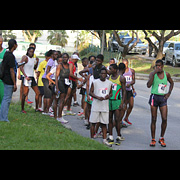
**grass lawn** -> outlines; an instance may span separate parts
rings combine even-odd
[[[26,104],[27,114],[22,114],[20,111],[20,103],[11,103],[8,117],[10,121],[10,123],[0,121],[0,150],[108,150],[111,149],[102,144],[94,140],[87,138],[81,136],[74,132],[63,127],[59,122],[52,118],[45,116],[40,113],[35,113],[34,109]]]

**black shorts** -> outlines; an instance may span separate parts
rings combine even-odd
[[[168,105],[167,104],[167,99],[165,99],[164,95],[160,95],[152,94],[151,93],[149,101],[149,105],[157,107],[159,106],[160,107]]]
[[[32,80],[31,85],[31,87],[36,86],[37,86],[37,84],[34,77],[28,77]],[[24,86],[24,81],[25,77],[22,76],[22,83]]]
[[[86,89],[81,87],[80,89],[80,93],[78,94],[85,95],[86,91]]]
[[[44,87],[42,86],[38,86],[39,92],[40,90],[40,95],[44,95]]]
[[[132,97],[133,97],[133,93],[131,89],[131,91],[127,91],[126,89],[126,100],[129,100],[131,96]]]
[[[52,96],[52,92],[50,88],[49,90],[49,80],[44,78],[42,78],[42,81],[44,85],[44,98],[48,98],[49,100]]]
[[[65,80],[60,80],[59,78],[58,83],[58,87],[61,93],[63,93],[67,94],[68,90],[68,89],[70,85],[66,85],[65,82]]]

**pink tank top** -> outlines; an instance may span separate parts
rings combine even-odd
[[[123,75],[126,79],[126,85],[131,83],[132,79],[132,73],[130,68],[129,67],[129,71],[124,73]],[[131,91],[132,90],[132,86],[131,85],[128,89],[126,86],[126,90],[128,91]]]

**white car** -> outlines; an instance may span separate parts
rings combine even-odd
[[[168,47],[166,51],[165,52],[165,64],[167,64],[171,63],[173,67],[175,67],[179,65],[180,63],[180,42],[171,42]]]

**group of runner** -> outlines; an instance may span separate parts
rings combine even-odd
[[[77,103],[76,98],[76,88],[80,89],[80,94],[82,95],[81,110],[78,114],[80,116],[84,116],[87,129],[90,129],[90,134],[91,138],[103,137],[103,143],[108,146],[112,146],[114,144],[113,131],[113,127],[116,127],[117,136],[115,144],[119,146],[121,141],[125,140],[121,133],[121,128],[132,124],[129,120],[129,116],[132,111],[134,103],[134,97],[136,94],[134,87],[135,81],[135,71],[128,67],[128,60],[124,58],[120,64],[115,63],[115,59],[110,59],[109,66],[106,68],[103,64],[104,56],[101,54],[82,59],[83,70],[78,73],[82,76],[81,77],[77,76],[77,61],[80,60],[78,52],[74,52],[70,58],[68,53],[62,53],[54,50],[50,50],[45,53],[45,60],[39,63],[39,59],[35,56],[35,44],[31,43],[26,53],[21,60],[21,65],[18,71],[18,78],[22,80],[20,97],[21,103],[22,113],[27,113],[24,108],[25,101],[28,102],[27,98],[30,86],[35,91],[35,112],[41,112],[45,115],[49,115],[64,124],[69,122],[62,116],[65,115],[63,109],[66,109],[66,115],[77,115],[71,111],[72,98],[75,97],[75,104]],[[151,107],[152,120],[151,121],[151,132],[152,140],[149,146],[156,146],[155,135],[157,113],[157,109],[159,106],[162,118],[161,134],[159,142],[165,148],[164,136],[167,124],[167,101],[172,91],[174,84],[169,73],[165,72],[163,69],[163,61],[159,59],[156,63],[155,70],[150,74],[147,86],[148,88],[152,87],[149,103]],[[2,43],[0,43],[0,57],[4,60],[3,55],[6,51],[2,47]],[[167,80],[170,83],[169,92],[167,88]],[[17,48],[14,44],[12,52]],[[34,72],[37,68],[37,78]],[[0,83],[6,85],[3,79]],[[100,127],[101,129],[100,133],[97,132]],[[107,139],[107,131],[109,135]],[[42,99],[43,95],[43,105],[42,104]],[[3,41],[1,37],[0,42]],[[1,109],[1,116],[2,114],[2,107]]]

